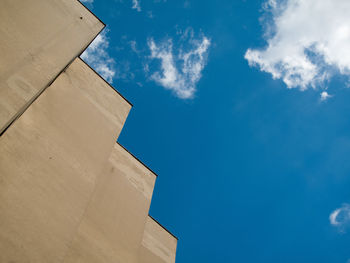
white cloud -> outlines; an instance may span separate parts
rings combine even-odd
[[[138,0],[132,0],[132,5],[133,3],[132,9],[136,9],[138,12],[142,12],[141,11],[140,1]]]
[[[94,0],[79,0],[83,3],[90,3],[90,4],[94,2]]]
[[[333,96],[327,93],[329,92],[324,91],[322,93],[321,91],[320,97],[321,101],[324,101],[332,97]]]
[[[93,68],[108,82],[112,84],[113,82],[113,78],[115,75],[115,61],[108,53],[109,42],[106,35],[108,31],[104,31],[103,33],[99,34],[81,56],[81,58]]]
[[[161,63],[161,70],[152,74],[151,79],[153,80],[165,88],[171,90],[179,97],[185,99],[192,98],[196,90],[196,85],[202,76],[201,73],[205,65],[209,46],[210,46],[210,40],[204,36],[200,39],[194,39],[192,33],[187,44],[191,45],[191,49],[185,50],[182,45],[175,54],[173,48],[173,39],[168,39],[157,45],[153,39],[148,39],[148,45],[151,52],[150,59],[159,59]],[[180,38],[183,42],[185,38],[184,36]]]
[[[350,52],[347,52],[350,42],[350,0],[268,0],[264,5],[266,13],[270,14],[270,19],[264,19],[265,35],[267,38],[267,46],[262,49],[248,49],[244,57],[248,60],[250,66],[259,66],[260,70],[271,74],[274,79],[282,79],[288,88],[298,88],[304,90],[310,87],[315,88],[320,85],[322,86],[324,82],[337,72],[350,77]]]
[[[330,214],[329,218],[331,225],[332,225],[339,228],[342,231],[344,231],[346,227],[348,227],[350,224],[350,205],[348,204],[343,204],[342,207],[339,208],[335,210]]]

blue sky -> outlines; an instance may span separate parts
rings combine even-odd
[[[179,238],[177,257],[177,263],[201,262],[248,263],[252,262],[281,263],[323,263],[350,263],[350,102],[349,76],[350,72],[350,2],[346,0],[271,0],[267,1],[233,0],[210,1],[196,0],[91,0],[84,3],[107,24],[107,28],[82,57],[103,75],[119,91],[134,104],[119,141],[123,145],[159,174],[155,189],[150,213]]]

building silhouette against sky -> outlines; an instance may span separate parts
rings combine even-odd
[[[171,263],[175,262],[177,239],[148,215],[156,174],[116,142],[132,105],[78,57],[101,31],[105,25],[77,0],[2,0],[0,11],[0,50],[1,54],[0,69],[0,220],[0,262],[64,262]]]

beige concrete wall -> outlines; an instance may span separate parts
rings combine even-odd
[[[177,242],[177,239],[160,225],[152,218],[148,216],[147,220],[141,246],[139,253],[139,263],[175,263]]]
[[[61,74],[25,112],[21,117],[12,124],[0,138],[0,262],[31,262],[35,263],[62,262],[74,237],[85,210],[95,188],[96,179],[101,172],[112,150],[116,140],[131,107],[122,97],[109,86],[85,64],[80,59],[76,59],[65,72]],[[120,170],[125,168],[122,164]]]
[[[22,111],[38,93],[50,83],[69,62],[79,55],[104,26],[100,21],[76,0],[0,0],[0,52],[1,56],[0,63],[0,133],[14,119],[18,112]]]
[[[103,174],[99,178],[96,189],[79,228],[78,233],[74,240],[69,253],[64,261],[66,263],[90,263],[107,262],[134,263],[138,262],[138,253],[142,239],[149,209],[156,177],[153,173],[117,143],[116,143]]]

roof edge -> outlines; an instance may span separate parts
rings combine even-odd
[[[97,19],[102,23],[103,27],[99,32],[78,55],[77,58],[78,58],[82,61],[91,69],[110,87],[120,95],[132,108],[133,106],[133,104],[128,100],[116,89],[109,83],[94,69],[86,62],[80,57],[86,50],[90,45],[97,37],[97,36],[101,34],[104,29],[106,28],[106,24],[98,17],[88,8],[79,0],[75,0],[78,2],[87,10]]]
[[[147,169],[151,172],[157,177],[158,177],[158,174],[156,173],[143,162],[137,157],[133,154],[127,149],[117,141],[116,143],[121,147],[134,158],[140,163]]]
[[[106,24],[98,17],[85,5],[79,0],[75,0],[78,2],[88,11],[98,20],[104,25],[105,28]]]
[[[79,56],[87,49],[85,49],[77,58],[79,59],[86,65],[101,79],[112,89],[121,97],[132,107],[133,107],[133,104],[127,99],[116,89],[109,83],[94,69],[86,62]]]
[[[162,228],[172,236],[178,241],[178,237],[177,237],[172,233],[158,221],[153,217],[149,214],[148,216]]]

